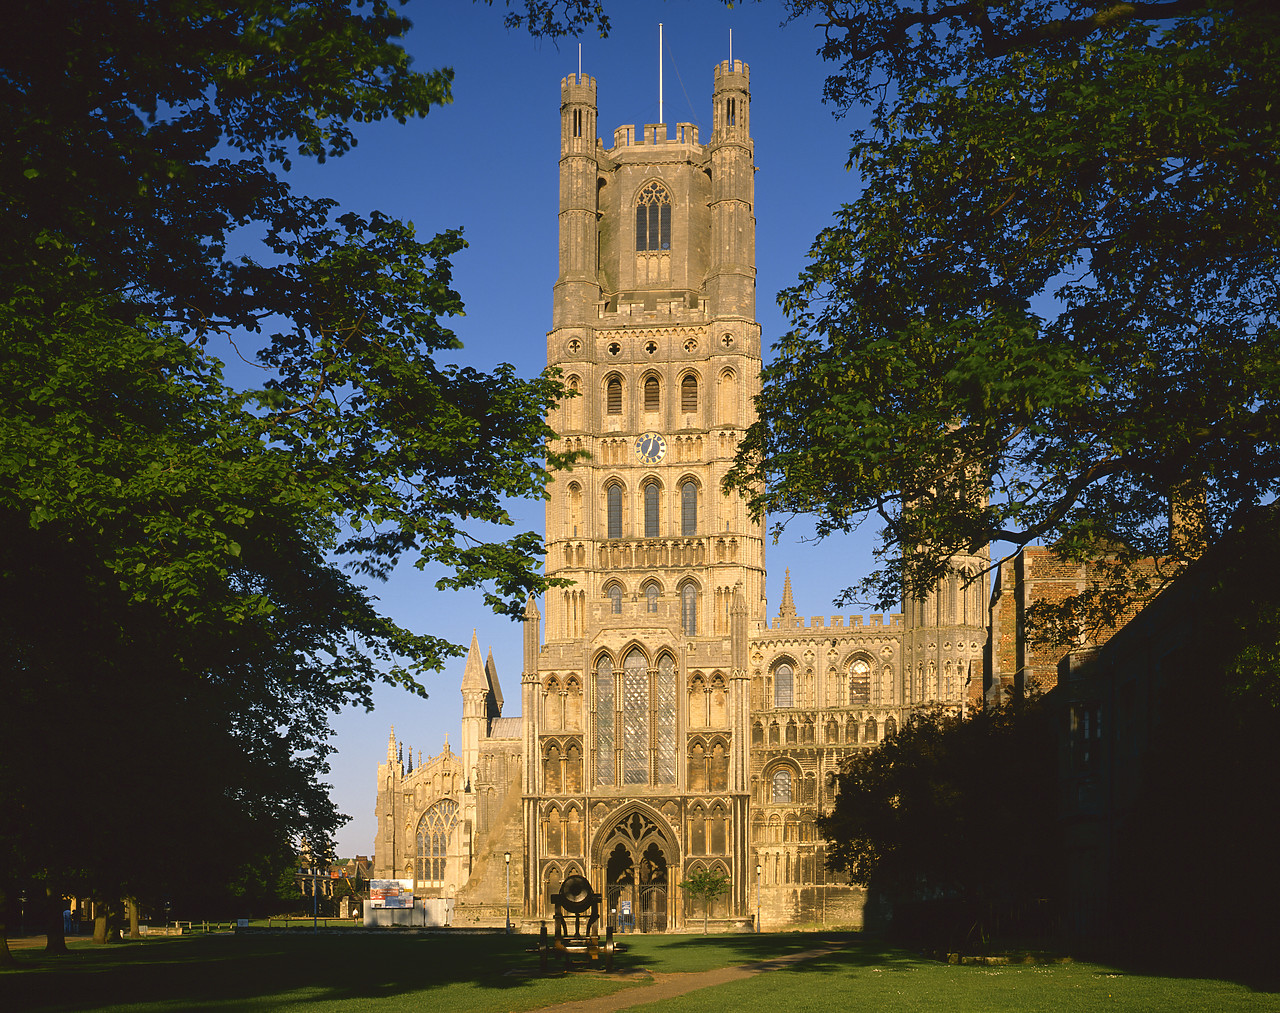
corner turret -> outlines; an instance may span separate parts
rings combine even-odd
[[[712,193],[712,237],[706,290],[712,314],[723,317],[736,316],[755,321],[755,244],[753,143],[749,134],[750,113],[749,68],[743,61],[723,61],[716,67],[713,100],[713,132],[708,148],[711,159]]]
[[[600,293],[597,258],[597,130],[596,81],[587,75],[572,75],[562,80],[559,235],[560,274],[554,289],[553,326],[586,325],[595,317]]]

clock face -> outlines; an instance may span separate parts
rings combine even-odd
[[[664,458],[666,451],[666,442],[662,436],[654,432],[646,432],[637,438],[635,446],[638,459],[643,464],[656,464]]]

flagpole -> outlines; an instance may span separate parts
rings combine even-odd
[[[659,25],[659,112],[658,123],[664,123],[663,82],[663,61],[662,57],[663,35],[663,26],[661,22]]]

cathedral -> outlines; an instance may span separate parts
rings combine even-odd
[[[597,136],[596,80],[575,74],[561,82],[559,268],[546,354],[572,392],[549,419],[562,449],[587,451],[587,460],[553,477],[546,512],[546,572],[573,582],[525,609],[518,716],[508,716],[496,665],[473,638],[462,684],[462,732],[458,748],[406,766],[393,730],[378,778],[374,877],[411,881],[415,897],[453,899],[454,924],[502,924],[507,881],[516,924],[548,918],[563,877],[581,872],[605,895],[610,920],[634,931],[675,931],[703,916],[678,885],[701,867],[727,875],[730,890],[712,904],[711,917],[724,929],[862,923],[864,891],[828,873],[814,819],[830,805],[841,760],[894,734],[915,707],[980,700],[988,610],[982,583],[962,579],[988,565],[985,555],[956,559],[956,576],[924,600],[909,600],[900,615],[799,616],[788,575],[776,615],[766,609],[765,530],[721,484],[752,414],[761,363],[761,332],[755,318],[754,155],[748,65],[727,60],[715,67],[710,137],[690,123],[618,127],[608,148]]]

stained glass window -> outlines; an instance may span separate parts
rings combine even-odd
[[[597,665],[595,701],[596,755],[596,783],[600,785],[611,785],[615,783],[614,753],[615,731],[615,703],[613,666],[610,657],[604,654],[599,660]]]
[[[775,803],[790,804],[792,800],[792,774],[788,768],[783,767],[778,769],[773,773],[772,782],[771,801]]]

